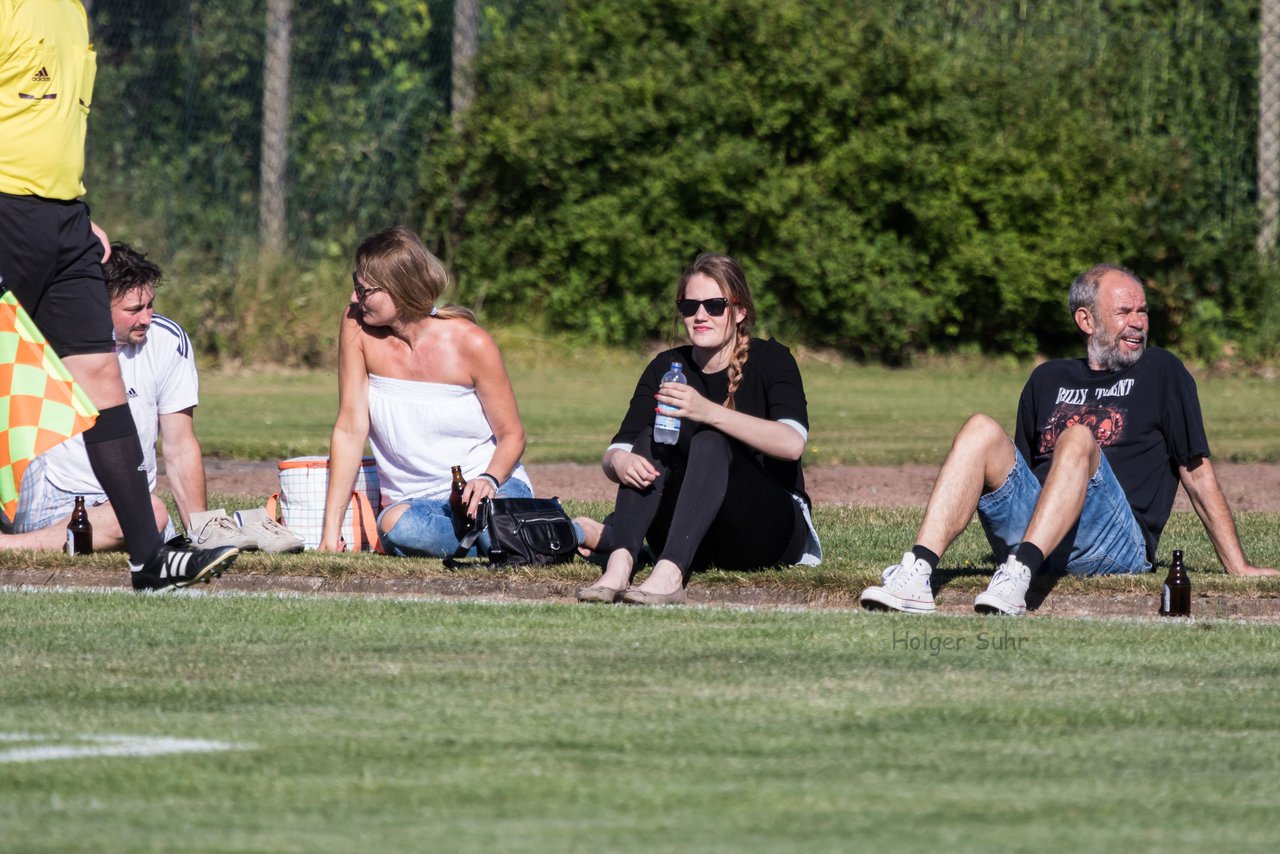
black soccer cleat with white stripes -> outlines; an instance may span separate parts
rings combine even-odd
[[[132,585],[134,590],[158,592],[183,587],[202,582],[207,583],[214,577],[220,576],[223,570],[231,565],[239,554],[239,549],[231,546],[200,550],[195,549],[187,538],[179,536],[170,540],[140,569],[132,569]]]

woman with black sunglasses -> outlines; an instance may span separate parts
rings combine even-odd
[[[510,380],[498,348],[467,308],[438,302],[450,283],[445,267],[409,230],[397,226],[367,237],[357,250],[351,304],[344,313],[339,338],[339,410],[331,438],[329,480],[320,546],[321,551],[342,551],[341,528],[367,438],[377,463],[383,506],[377,523],[383,549],[391,554],[446,557],[458,549],[449,506],[452,466],[460,465],[467,482],[463,497],[473,517],[482,498],[533,495],[520,459],[525,447],[525,435]],[[486,534],[477,548],[488,549]]]
[[[585,546],[608,555],[605,572],[596,583],[577,592],[579,601],[639,604],[676,604],[684,602],[689,573],[708,564],[736,570],[795,563],[816,564],[822,559],[800,463],[808,435],[807,407],[799,370],[789,350],[775,341],[750,337],[756,313],[743,270],[731,257],[703,253],[682,273],[675,302],[691,343],[660,354],[648,365],[637,384],[628,412],[601,462],[606,476],[619,485],[614,513],[602,524],[579,518]],[[681,421],[680,437],[674,446],[653,442],[655,403]],[[640,550],[646,541],[658,558],[652,572],[641,585],[630,586]],[[688,384],[660,382],[673,362],[683,362]]]

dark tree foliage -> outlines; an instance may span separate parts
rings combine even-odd
[[[1252,266],[1252,78],[1256,52],[1247,3],[1080,2],[1047,4],[862,2],[831,0],[569,0],[496,38],[481,57],[481,92],[459,135],[425,152],[423,173],[429,228],[471,298],[499,317],[541,315],[548,324],[610,342],[627,342],[669,331],[673,288],[680,268],[699,250],[725,251],[742,259],[758,295],[764,327],[794,340],[897,363],[919,349],[977,348],[1028,355],[1076,348],[1065,306],[1065,287],[1075,273],[1098,261],[1121,262],[1148,278],[1161,341],[1212,351],[1226,331],[1247,332],[1262,289]]]
[[[151,0],[96,0],[93,10],[93,30],[100,58],[97,103],[89,140],[93,183],[113,190],[140,213],[165,220],[167,237],[189,253],[239,252],[238,236],[255,236],[261,129],[264,17],[263,0],[181,0],[161,5]],[[418,189],[413,162],[444,117],[447,102],[448,40],[433,33],[435,15],[450,4],[423,0],[317,0],[293,5],[289,180],[290,237],[300,248],[325,243],[345,247],[365,229],[380,227],[387,217],[413,218]],[[446,45],[445,50],[428,50],[429,44]]]

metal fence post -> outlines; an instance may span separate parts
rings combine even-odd
[[[477,51],[479,19],[478,0],[456,0],[454,7],[453,24],[451,86],[451,113],[456,130],[462,115],[474,100],[474,64]]]
[[[1280,0],[1261,0],[1259,39],[1257,171],[1257,185],[1259,224],[1256,248],[1261,259],[1270,261],[1275,255],[1278,223],[1280,225]]]
[[[291,0],[267,0],[263,98],[263,115],[259,209],[261,250],[264,256],[280,257],[284,251],[287,208],[288,118],[290,79],[291,21]]]

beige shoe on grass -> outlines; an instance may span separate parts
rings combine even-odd
[[[192,513],[190,529],[188,535],[193,547],[198,550],[207,550],[230,546],[242,551],[255,550],[259,548],[257,539],[241,530],[222,508],[212,510]]]
[[[269,516],[264,508],[257,508],[250,510],[236,511],[235,518],[244,533],[254,538],[257,548],[268,553],[285,553],[300,552],[304,550],[305,544],[302,538]]]

